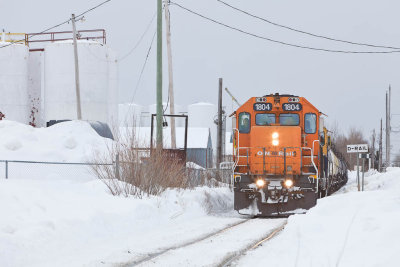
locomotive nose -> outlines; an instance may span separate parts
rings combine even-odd
[[[300,164],[301,128],[298,126],[255,126],[251,128],[250,137],[250,146],[254,150],[250,158],[251,172],[260,174],[264,173],[278,175],[284,175],[284,169],[286,166],[286,173],[300,173]],[[286,151],[286,158],[284,155]]]
[[[284,147],[300,147],[301,143],[301,128],[298,126],[254,126],[251,131],[250,136],[251,147],[272,147],[270,148],[276,147],[277,149],[281,149]]]

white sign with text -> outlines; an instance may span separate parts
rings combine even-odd
[[[368,144],[357,144],[353,145],[347,145],[347,153],[367,153],[368,151]]]

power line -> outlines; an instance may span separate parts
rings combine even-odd
[[[72,20],[70,19],[67,20],[56,25],[48,28],[38,33],[36,33],[28,35],[28,37],[32,37],[36,35],[39,35],[46,32],[58,27],[59,27],[67,23],[70,23],[68,22]],[[89,12],[94,10],[103,5],[113,0],[107,0],[91,8],[76,16],[76,18],[80,17]],[[4,45],[0,47],[0,48],[4,48],[19,42],[25,41],[25,39],[21,39],[10,43],[11,44]],[[78,20],[80,19],[75,19]]]
[[[133,103],[134,99],[140,83],[141,81],[142,76],[149,57],[150,52],[153,44],[154,39],[156,35],[156,31],[155,31],[152,38],[151,43],[147,52],[147,54],[143,65],[141,71],[140,75],[135,88],[134,93],[132,97],[131,103]]]
[[[150,45],[147,52],[143,66],[142,66],[140,74],[135,87],[134,92],[132,96],[131,101],[128,103],[133,103],[135,96],[140,84],[144,71],[145,68],[151,51],[155,36],[156,36],[157,31],[155,31],[152,37]],[[128,113],[129,112],[126,112],[124,121],[127,121]]]
[[[87,13],[92,11],[109,2],[113,0],[107,0],[105,1],[104,1],[101,3],[91,8],[76,16],[78,18],[82,16]]]
[[[153,17],[152,17],[150,22],[148,24],[145,30],[133,48],[126,54],[120,58],[119,57],[118,61],[122,61],[123,60],[133,53],[140,44],[144,38],[144,37],[147,33],[150,28],[151,25],[155,18],[157,13],[154,13]]]
[[[246,11],[231,5],[221,0],[215,0],[222,4],[235,10],[250,16],[268,23],[272,25],[290,30],[296,32],[304,34],[315,37],[333,41],[355,45],[372,47],[377,48],[394,49],[398,50],[400,47],[387,46],[370,44],[366,43],[362,43],[344,40],[334,38],[321,35],[312,33],[297,29],[277,23],[250,13]]]
[[[319,48],[300,45],[285,42],[273,39],[259,35],[228,25],[224,23],[208,17],[187,8],[175,2],[170,3],[186,11],[202,18],[230,29],[244,34],[271,42],[276,43],[287,46],[305,49],[310,50],[328,52],[334,53],[357,54],[381,54],[400,53],[400,50],[382,51],[356,51],[342,50],[338,50]]]

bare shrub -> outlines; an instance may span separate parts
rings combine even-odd
[[[107,153],[103,155],[95,155],[96,165],[92,165],[92,170],[99,179],[103,181],[113,195],[133,196],[140,198],[146,195],[158,195],[168,188],[187,188],[190,186],[189,177],[185,172],[185,168],[184,163],[177,159],[171,158],[169,154],[161,150],[153,149],[152,151],[147,147],[140,145],[134,131],[134,128],[129,128],[123,133],[116,132],[115,141],[111,147],[109,147]],[[109,164],[112,160],[113,164]]]

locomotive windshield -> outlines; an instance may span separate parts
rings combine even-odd
[[[263,126],[267,125],[274,124],[276,123],[276,119],[275,114],[268,114],[264,113],[262,114],[256,114],[256,125],[260,125]]]
[[[300,119],[298,114],[280,114],[279,119],[280,125],[283,126],[295,126],[299,125]]]

